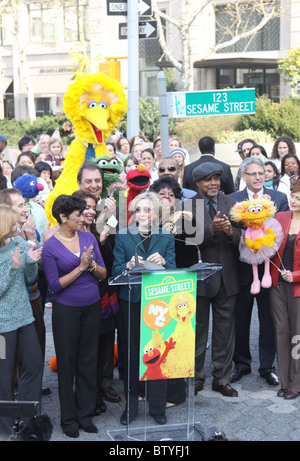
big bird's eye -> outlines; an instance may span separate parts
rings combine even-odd
[[[88,108],[93,108],[97,106],[97,102],[94,100],[89,100],[87,104]]]
[[[100,100],[98,104],[100,108],[106,109],[108,106],[107,102],[103,100]]]
[[[177,309],[180,309],[182,306],[182,304],[178,304],[177,307]]]
[[[104,166],[107,165],[108,161],[107,163],[107,160],[103,159],[101,160],[99,160],[98,165]]]
[[[187,302],[183,303],[183,307],[187,307],[189,305],[186,303]]]

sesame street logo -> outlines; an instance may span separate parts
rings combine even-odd
[[[171,295],[179,292],[186,291],[190,292],[194,290],[194,285],[192,279],[186,279],[178,281],[174,280],[174,278],[169,276],[162,280],[162,283],[157,284],[153,285],[147,286],[145,292],[145,299],[152,299],[158,296],[162,297]]]
[[[6,358],[6,344],[5,339],[4,337],[0,335],[0,360]]]

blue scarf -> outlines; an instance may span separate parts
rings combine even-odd
[[[265,187],[273,189],[273,179],[272,179],[268,181],[265,181],[264,185]]]

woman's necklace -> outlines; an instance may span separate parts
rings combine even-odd
[[[146,230],[145,233],[142,233],[140,230],[139,233],[142,238],[146,238],[151,236],[151,230]]]
[[[76,230],[74,236],[70,238],[66,237],[61,235],[59,231],[57,231],[56,235],[59,239],[70,242],[75,240],[78,236],[78,232]]]

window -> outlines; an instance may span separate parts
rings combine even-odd
[[[5,14],[3,13],[0,18],[0,46],[11,45],[13,44],[13,35],[3,28],[2,29],[1,24],[6,25],[8,29],[14,30],[13,17],[11,14]]]
[[[43,2],[45,3],[30,3],[28,6],[29,15],[30,35],[30,42],[38,44],[53,44],[55,41],[55,29],[57,26],[57,12],[51,3]]]
[[[87,39],[86,32],[86,14],[87,0],[67,0],[64,4],[64,24],[65,40],[66,42],[73,41],[80,41],[82,38],[86,40]]]
[[[259,24],[263,17],[259,11],[253,9],[253,5],[245,3],[240,5],[238,10],[233,6],[223,5],[219,5],[215,7],[216,37],[216,44],[221,44],[231,39],[244,31],[252,28]],[[249,37],[241,39],[231,46],[221,49],[217,52],[222,53],[252,51],[261,51],[276,50],[280,49],[280,17],[275,17],[269,20],[265,26],[257,33]]]

